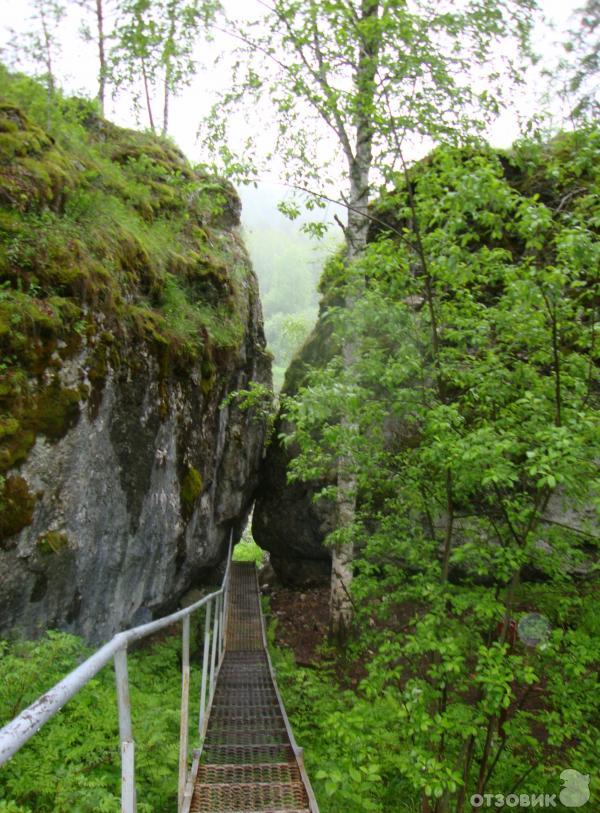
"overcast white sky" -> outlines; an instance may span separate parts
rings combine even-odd
[[[170,134],[193,161],[206,160],[197,144],[196,136],[199,123],[218,93],[227,86],[227,71],[225,67],[201,70],[190,87],[172,102]],[[57,60],[56,71],[61,86],[68,92],[95,95],[97,87],[97,65],[95,47],[82,41],[78,31],[80,11],[71,0],[72,11],[61,24],[61,52]],[[542,0],[541,7],[554,29],[540,27],[536,33],[534,47],[545,60],[552,60],[560,53],[557,43],[565,39],[572,13],[582,3],[562,0]],[[538,75],[533,74],[526,88],[513,98],[517,109],[503,113],[490,132],[490,141],[499,146],[508,146],[519,134],[518,113],[527,118],[538,108],[537,98],[545,83]],[[0,47],[10,39],[10,28],[21,33],[30,27],[31,0],[0,0]],[[124,96],[116,102],[109,100],[106,113],[109,118],[125,126],[136,126],[136,120]],[[202,45],[204,52],[198,55],[208,63],[216,53],[231,46],[225,34],[217,34],[212,45]],[[255,0],[227,0],[228,9],[246,15],[253,14],[257,6]],[[258,123],[268,132],[270,127],[269,120]],[[157,100],[157,112],[161,103]]]
[[[61,53],[57,62],[57,74],[64,89],[70,92],[82,92],[92,96],[96,91],[97,64],[94,46],[84,43],[78,33],[78,20],[81,13],[72,0],[69,4],[74,9],[61,24]],[[190,87],[174,102],[171,134],[191,158],[197,150],[195,143],[196,130],[202,114],[206,111],[211,95],[226,86],[228,77],[217,69],[202,71]],[[541,6],[547,18],[554,26],[554,31],[541,27],[536,34],[534,46],[544,58],[549,58],[558,53],[557,41],[564,39],[569,26],[569,18],[577,7],[583,3],[570,0],[542,0]],[[9,37],[9,29],[21,32],[28,29],[31,10],[30,0],[0,0],[0,46],[5,44]],[[499,143],[507,144],[519,133],[515,115],[511,112],[505,115],[493,131],[493,140]],[[123,124],[134,124],[135,120],[126,101],[116,103],[109,102],[107,114]],[[200,55],[209,58],[214,54],[230,46],[227,35],[217,33],[213,45],[204,46],[205,53]],[[252,14],[257,7],[254,0],[228,0],[228,7],[246,15]],[[535,88],[530,87],[528,96],[541,89],[538,81]],[[531,105],[526,103],[523,112],[531,111]]]

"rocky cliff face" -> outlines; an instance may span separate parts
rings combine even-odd
[[[146,621],[174,607],[179,596],[225,557],[230,530],[238,531],[250,505],[263,443],[263,427],[233,407],[219,408],[227,393],[247,385],[250,380],[268,381],[268,364],[262,352],[262,330],[257,309],[253,310],[244,345],[218,366],[221,384],[205,396],[201,389],[199,369],[162,383],[166,391],[161,398],[159,366],[146,347],[131,348],[136,364],[109,369],[95,417],[83,402],[74,426],[58,441],[40,434],[22,465],[9,471],[7,480],[25,483],[32,500],[31,522],[16,534],[4,539],[0,553],[0,624],[3,632],[18,630],[28,636],[46,628],[61,628],[81,634],[90,641],[100,641],[122,628]],[[63,374],[77,381],[86,380],[88,356],[84,353],[64,367]]]
[[[9,98],[0,104],[0,546],[0,634],[21,633],[30,636],[50,627],[72,631],[94,642],[174,608],[180,596],[224,559],[231,530],[239,531],[252,502],[266,427],[253,413],[224,402],[229,394],[254,382],[271,382],[257,284],[239,235],[239,203],[231,187],[193,170],[168,142],[117,128],[96,118],[84,105],[66,100],[47,132],[24,108],[8,80]]]
[[[288,464],[298,453],[294,445],[284,445],[279,437],[289,429],[284,417],[279,415],[261,467],[252,526],[253,537],[262,548],[269,551],[272,564],[279,578],[286,584],[295,585],[327,584],[330,578],[331,564],[330,552],[323,544],[326,537],[336,526],[335,506],[329,501],[314,501],[314,495],[326,484],[317,482],[287,482]],[[323,301],[318,321],[310,336],[287,370],[282,393],[294,396],[302,385],[310,368],[326,364],[336,351],[327,317],[328,302]]]

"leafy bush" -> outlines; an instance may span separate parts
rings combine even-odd
[[[286,440],[300,448],[288,472],[292,480],[327,482],[342,454],[356,482],[355,522],[330,534],[328,544],[353,543],[356,554],[352,596],[356,609],[356,637],[346,657],[358,659],[366,674],[353,695],[340,702],[326,686],[314,691],[315,676],[295,676],[306,690],[309,717],[323,739],[315,744],[333,811],[352,805],[346,793],[352,753],[360,765],[373,765],[397,798],[374,786],[360,808],[392,813],[414,807],[426,813],[464,813],[474,793],[560,793],[560,772],[569,767],[591,776],[592,795],[598,787],[598,682],[597,594],[600,437],[597,322],[600,131],[591,128],[558,136],[548,144],[521,142],[509,153],[442,147],[399,179],[396,190],[382,198],[377,216],[387,222],[352,268],[329,264],[327,284],[352,306],[327,310],[335,341],[353,347],[352,363],[335,358],[323,368],[312,370],[296,396],[284,398],[284,415],[293,427]],[[335,498],[337,489],[331,484],[317,496]]]

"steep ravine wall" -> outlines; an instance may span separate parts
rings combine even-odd
[[[56,113],[52,133],[12,96],[0,104],[0,635],[34,636],[47,629],[62,629],[99,643],[117,631],[173,610],[186,590],[204,584],[226,555],[230,532],[240,533],[253,500],[266,425],[252,410],[241,411],[227,395],[254,382],[271,384],[270,356],[266,353],[258,286],[239,233],[240,203],[231,186],[192,169],[171,143],[115,127],[76,105],[76,124]]]
[[[269,363],[264,353],[259,308],[254,309],[248,326],[247,339],[238,352],[218,367],[222,384],[205,397],[198,385],[199,370],[191,370],[184,380],[170,380],[167,385],[168,416],[162,418],[158,365],[146,348],[136,348],[136,366],[109,370],[96,417],[92,417],[84,404],[75,426],[56,442],[39,435],[24,463],[11,472],[24,479],[35,499],[31,524],[3,543],[0,553],[0,631],[31,635],[47,628],[59,628],[80,634],[90,641],[100,641],[126,626],[145,621],[174,607],[178,597],[222,560],[226,552],[230,530],[240,531],[252,497],[263,443],[263,425],[233,406],[219,407],[227,393],[246,386],[250,380],[269,382]],[[86,377],[86,355],[69,364],[65,373],[77,379]],[[200,472],[199,494],[186,493],[190,471]]]
[[[335,506],[329,501],[314,499],[315,493],[327,484],[318,482],[287,482],[288,465],[299,452],[293,444],[284,444],[280,436],[291,429],[282,414],[277,417],[261,468],[252,524],[253,537],[261,547],[270,552],[270,560],[278,576],[284,583],[296,586],[327,584],[330,578],[331,566],[330,552],[323,544],[325,539],[335,528],[336,517]],[[305,381],[308,369],[325,365],[336,351],[327,317],[327,303],[322,303],[318,321],[310,335],[286,372],[282,393],[294,396]]]

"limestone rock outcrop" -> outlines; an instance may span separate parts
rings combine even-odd
[[[334,528],[336,519],[335,506],[324,500],[315,501],[314,496],[324,484],[317,482],[287,482],[287,466],[297,453],[294,444],[285,446],[278,437],[287,429],[285,420],[279,415],[261,467],[252,524],[253,537],[261,547],[270,552],[270,560],[279,578],[286,584],[295,585],[325,584],[329,582],[331,566],[330,552],[323,544],[326,537]],[[325,308],[322,308],[318,321],[313,331],[287,371],[282,393],[292,395],[301,387],[309,367],[326,364],[336,350]]]
[[[203,582],[225,557],[231,532],[238,536],[252,504],[266,425],[252,410],[242,411],[228,395],[254,382],[270,384],[270,359],[265,346],[258,286],[239,233],[240,202],[231,186],[192,168],[172,144],[149,135],[118,129],[75,100],[62,102],[79,120],[61,119],[52,133],[11,98],[0,103],[0,633],[33,636],[49,628],[67,630],[99,643],[121,629],[173,610],[182,594]]]

